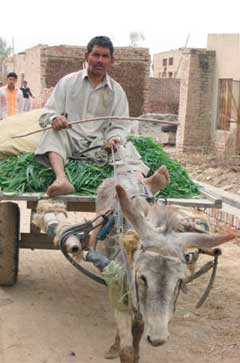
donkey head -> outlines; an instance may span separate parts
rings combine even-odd
[[[153,346],[158,346],[166,342],[169,336],[168,325],[173,315],[177,298],[181,284],[187,276],[187,271],[184,252],[186,248],[203,248],[208,249],[237,237],[235,231],[229,231],[221,235],[217,234],[211,235],[203,233],[190,233],[176,232],[177,215],[169,207],[157,206],[151,207],[146,211],[146,203],[134,203],[128,196],[125,190],[119,184],[116,188],[121,208],[124,215],[134,228],[138,234],[140,239],[139,247],[135,253],[131,268],[132,272],[132,287],[133,304],[142,315],[148,340]],[[144,204],[144,210],[140,207]]]

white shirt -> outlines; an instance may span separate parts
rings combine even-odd
[[[55,117],[62,114],[67,114],[69,122],[103,116],[103,120],[81,124],[76,124],[72,126],[84,139],[93,140],[99,137],[108,140],[118,136],[124,143],[130,131],[130,122],[126,120],[104,120],[104,116],[124,116],[128,117],[129,113],[128,103],[126,95],[124,91],[120,85],[107,74],[104,79],[95,89],[88,77],[86,69],[80,71],[72,73],[62,78],[57,84],[44,109],[40,119],[40,123],[41,127],[45,127],[50,124]]]

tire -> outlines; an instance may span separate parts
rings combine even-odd
[[[12,286],[16,283],[17,279],[18,270],[19,254],[19,243],[20,221],[20,212],[19,207],[16,203],[8,202],[0,203],[0,286]]]

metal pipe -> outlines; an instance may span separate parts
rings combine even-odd
[[[72,235],[67,238],[65,243],[64,244],[65,248],[67,252],[73,254],[71,255],[76,255],[80,253],[82,249],[81,246],[81,244],[79,240],[75,235]]]

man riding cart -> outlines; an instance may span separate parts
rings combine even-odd
[[[83,151],[94,145],[106,143],[106,149],[110,150],[112,146],[124,145],[125,156],[132,169],[141,175],[147,175],[149,169],[141,160],[140,156],[134,146],[126,141],[130,131],[130,122],[121,118],[129,116],[128,100],[124,91],[120,85],[106,73],[114,62],[114,49],[111,40],[105,36],[97,36],[88,43],[85,59],[88,64],[87,69],[72,73],[62,78],[56,86],[46,105],[40,118],[40,125],[44,128],[50,125],[53,127],[45,131],[35,154],[38,161],[47,167],[51,167],[56,177],[55,181],[47,188],[48,197],[74,193],[74,187],[67,178],[64,168],[68,160],[72,158],[77,159]],[[154,176],[145,179],[145,183],[148,184],[153,193],[159,189],[159,183],[168,183],[168,175],[156,172]],[[72,124],[71,122],[77,120],[90,119],[94,117],[98,117],[103,119],[93,122]],[[121,119],[107,120],[103,116],[119,117]]]

